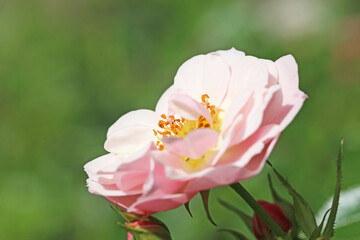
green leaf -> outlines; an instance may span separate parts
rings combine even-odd
[[[229,210],[233,212],[239,216],[243,221],[249,230],[252,232],[252,217],[248,215],[239,209],[232,205],[220,199],[219,198],[219,203]]]
[[[217,226],[216,224],[211,217],[209,210],[208,203],[209,196],[210,192],[210,190],[205,190],[207,191],[201,191],[200,193],[203,203],[204,209],[205,209],[208,220],[215,226]]]
[[[293,198],[295,213],[296,224],[300,227],[307,237],[310,237],[315,228],[317,227],[315,218],[313,212],[306,201],[305,200],[290,184],[273,166],[272,168],[280,181],[287,190],[288,192]]]
[[[337,178],[334,196],[333,195],[333,200],[329,218],[325,227],[323,236],[329,239],[334,236],[334,226],[336,218],[339,202],[341,188],[342,168],[342,164],[344,160],[343,149],[343,143],[344,139],[342,138],[340,143],[340,147],[338,156],[337,165]]]
[[[227,232],[231,234],[238,240],[248,240],[248,238],[244,235],[238,231],[237,230],[229,229],[220,229],[217,231],[222,232]]]
[[[320,224],[313,232],[310,237],[309,240],[315,240],[320,237],[321,237],[321,233],[323,226],[324,223],[327,215],[331,209],[328,209],[324,215]]]
[[[114,205],[111,205],[111,208],[120,215],[128,222],[134,222],[140,220],[142,220],[142,216],[141,215],[137,215],[135,214],[129,213],[125,211],[119,207]]]
[[[185,209],[186,209],[190,216],[191,217],[193,218],[193,216],[191,212],[189,204],[190,202],[191,201],[187,202],[184,204]]]
[[[280,227],[269,215],[260,205],[252,196],[241,184],[237,182],[229,185],[255,212],[264,222],[271,230],[273,233],[279,237],[285,237],[285,233]]]

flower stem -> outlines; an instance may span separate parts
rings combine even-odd
[[[271,230],[276,236],[281,237],[285,237],[285,233],[280,227],[268,214],[260,205],[251,195],[239,182],[229,185],[241,198],[245,200],[245,201],[254,211],[264,222]]]

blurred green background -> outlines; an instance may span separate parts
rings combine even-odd
[[[282,135],[270,159],[273,163],[305,197],[314,209],[318,210],[331,195],[334,187],[335,163],[340,136],[345,136],[345,158],[343,184],[344,189],[360,184],[360,6],[359,1],[335,0],[331,1],[293,0],[246,1],[208,0],[155,1],[77,0],[0,0],[0,239],[70,239],[96,240],[101,239],[126,239],[124,232],[114,224],[118,217],[110,208],[108,202],[101,197],[88,194],[85,184],[86,175],[82,168],[85,163],[105,153],[103,145],[107,128],[122,115],[129,111],[142,108],[154,109],[157,100],[171,83],[178,68],[184,61],[197,54],[234,47],[251,55],[274,60],[289,53],[294,55],[299,65],[300,88],[310,96],[299,115]],[[233,239],[225,233],[219,233],[206,219],[200,198],[196,197],[191,203],[194,219],[190,218],[183,207],[155,215],[167,223],[175,240],[202,240]],[[217,204],[217,198],[226,199],[250,213],[248,207],[226,186],[212,191],[210,205],[213,217],[220,227],[229,227],[241,229],[248,233],[238,218]],[[256,198],[271,200],[265,183],[268,170],[266,166],[261,175],[243,183]],[[338,229],[336,239],[360,239],[360,223]]]

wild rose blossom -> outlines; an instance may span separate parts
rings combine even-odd
[[[102,195],[123,208],[136,212],[153,212],[170,209],[183,204],[200,191],[250,178],[259,173],[277,141],[281,133],[297,114],[306,98],[305,94],[299,90],[297,64],[291,55],[285,56],[274,62],[250,56],[234,49],[219,51],[193,57],[182,65],[176,74],[174,84],[161,96],[155,111],[147,110],[138,110],[127,113],[111,126],[108,132],[105,147],[109,154],[88,164],[85,168],[89,175],[88,185],[90,192]],[[147,152],[146,156],[140,157],[139,152]],[[167,206],[156,207],[159,201]]]

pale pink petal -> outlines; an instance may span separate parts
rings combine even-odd
[[[146,180],[148,176],[148,172],[144,171],[136,171],[134,168],[134,171],[122,171],[115,173],[114,178],[116,182],[116,186],[120,189],[125,192],[134,191],[142,191],[143,185],[143,184]]]
[[[235,145],[234,145],[226,150],[225,154],[221,155],[219,151],[220,160],[218,161],[218,165],[226,164],[229,163],[233,163],[239,167],[245,166],[251,159],[255,155],[261,152],[265,144],[265,143],[279,135],[281,131],[280,130],[278,125],[273,124],[271,125],[267,125],[260,127],[257,131],[244,141]]]
[[[200,128],[195,130],[194,130],[187,134],[184,138],[174,137],[164,137],[163,140],[166,151],[172,152],[180,156],[184,156],[193,159],[197,159],[203,156],[205,152],[212,148],[216,146],[218,142],[219,133],[215,130],[204,128]]]
[[[129,211],[143,211],[149,214],[156,212],[163,211],[175,208],[189,201],[193,197],[195,196],[196,192],[192,193],[181,193],[183,188],[185,187],[185,182],[170,179],[166,177],[165,169],[158,163],[154,162],[151,173],[149,176],[149,178],[144,185],[143,191],[143,195],[139,198],[135,204],[129,208]]]
[[[108,154],[101,156],[89,162],[84,166],[84,170],[88,173],[91,173],[96,174],[100,172],[105,172],[103,169],[114,164],[116,164],[122,161],[126,158],[126,155],[119,155],[111,154]],[[112,172],[114,171],[110,171],[108,172]]]
[[[130,194],[140,193],[142,190],[142,184],[147,179],[150,167],[150,152],[156,148],[153,144],[148,146],[136,153],[131,155],[122,155],[108,154],[92,161],[85,166],[85,168],[89,176],[88,183],[89,191],[98,194],[106,196],[120,196]]]
[[[218,186],[227,185],[232,183],[237,182],[240,176],[247,176],[251,172],[244,168],[240,168],[229,165],[224,165],[222,166],[208,168],[206,173],[202,176],[191,181],[185,190],[185,192],[201,191],[210,189]]]
[[[219,161],[221,156],[233,145],[232,142],[232,141],[235,136],[233,135],[237,132],[234,129],[242,123],[243,123],[243,118],[245,117],[241,114],[236,117],[228,131],[224,132],[223,133],[221,137],[223,138],[220,148],[216,156],[211,164],[212,166],[217,165],[218,161]]]
[[[263,119],[264,112],[270,101],[275,93],[280,91],[279,85],[275,85],[266,91],[254,95],[254,101],[250,104],[253,106],[245,106],[242,113],[244,117],[243,122],[238,124],[233,130],[234,132],[233,134],[234,136],[232,140],[232,146],[244,140],[254,133],[261,126]]]
[[[137,195],[119,196],[115,196],[107,197],[105,198],[113,204],[120,207],[121,208],[127,211],[130,206],[135,203],[138,198],[139,198],[140,194],[135,194]],[[144,213],[140,211],[136,211],[138,212],[133,212],[133,213],[142,215]]]
[[[122,162],[126,157],[127,156],[121,156],[112,154],[108,154],[106,155],[102,156],[95,159],[87,163],[84,167],[85,172],[86,172],[91,180],[98,182],[102,184],[114,184],[113,176],[113,172],[117,169],[111,167]],[[107,168],[112,168],[112,170],[110,171],[105,171],[103,170]]]
[[[284,98],[284,102],[286,103],[291,99],[287,99],[292,97],[300,92],[299,88],[299,84],[298,67],[296,62],[293,56],[291,55],[287,55],[278,59],[275,63],[278,70],[279,76],[279,82],[283,91]]]
[[[176,154],[174,154],[169,151],[153,151],[152,154],[153,159],[157,162],[164,166],[164,167],[168,167],[175,170],[179,172],[179,174],[186,174],[191,169],[188,169],[188,166],[182,157]]]
[[[224,139],[224,141],[219,151],[212,164],[213,166],[218,165],[230,163],[237,162],[236,164],[240,166],[240,165],[244,166],[251,158],[253,156],[261,151],[263,147],[262,140],[272,138],[277,135],[280,131],[277,125],[273,124],[271,125],[266,125],[261,127],[253,134],[247,139],[243,142],[241,142],[235,145],[233,144],[231,135]]]
[[[278,138],[278,135],[274,136],[274,131],[269,131],[272,127],[268,127],[257,137],[262,137],[254,143],[252,139],[249,143],[243,143],[233,147],[225,154],[220,162],[224,164],[205,169],[208,171],[203,171],[203,174],[189,183],[186,188],[185,192],[201,191],[223,185],[227,185],[238,181],[245,180],[254,176],[260,172],[265,162],[272,150]],[[242,144],[249,145],[242,147]],[[254,145],[250,145],[252,141]],[[260,135],[266,134],[263,136]]]
[[[245,53],[237,50],[234,47],[228,50],[221,50],[217,51],[227,62],[230,66],[231,66],[233,62],[238,60],[238,58],[241,58],[245,56]]]
[[[269,75],[268,83],[267,87],[270,87],[274,85],[279,84],[279,77],[278,70],[275,63],[273,61],[265,59],[261,59],[265,64],[267,67]]]
[[[295,60],[290,54],[279,59],[275,62],[279,75],[279,82],[281,86],[282,92],[277,92],[271,100],[264,114],[263,124],[279,124],[282,130],[292,121],[302,106],[304,101],[308,97],[303,92],[299,90],[298,68]]]
[[[189,95],[197,101],[201,101],[201,96],[204,94],[208,94],[210,98],[210,102],[216,106],[220,106],[226,94],[230,78],[230,70],[229,66],[225,60],[220,54],[215,52],[205,55],[198,55],[185,62],[179,69],[175,77],[174,85],[177,92]]]
[[[264,149],[261,153],[257,155],[244,167],[252,171],[252,175],[249,176],[248,178],[249,178],[258,174],[262,169],[266,161],[269,157],[278,140],[279,136],[278,134],[278,136],[274,138],[269,142],[266,145]]]
[[[256,89],[260,89],[265,87],[268,83],[268,72],[266,64],[254,57],[250,56],[246,56],[244,57],[239,57],[233,60],[230,66],[231,70],[231,79],[229,85],[228,91],[222,106],[223,109],[227,109],[235,97],[239,94],[245,92],[251,92]]]
[[[160,98],[156,106],[156,112],[161,115],[162,114],[168,115],[169,110],[169,106],[168,104],[170,96],[174,93],[174,86],[172,85],[166,90]]]
[[[234,97],[234,98],[228,109],[227,109],[225,117],[222,124],[222,132],[226,132],[233,122],[238,116],[244,114],[241,111],[247,103],[248,105],[251,100],[252,102],[254,92],[250,92],[241,93]]]
[[[90,179],[87,179],[87,184],[89,192],[90,192],[94,194],[105,196],[125,196],[131,194],[136,194],[141,193],[141,191],[137,191],[125,192],[117,188],[116,184],[101,184],[97,182]]]
[[[202,85],[203,89],[203,94],[208,94],[210,103],[216,106],[221,106],[227,92],[230,80],[230,67],[224,59],[220,54],[215,52],[216,53],[211,53],[207,55],[206,64],[204,71],[204,76]]]
[[[142,185],[147,178],[150,170],[151,158],[151,151],[155,150],[156,148],[153,143],[136,153],[129,156],[121,162],[117,164],[116,172],[114,175],[113,179],[115,183],[118,188],[125,192],[136,191],[142,191]],[[115,166],[111,166],[112,168]]]
[[[135,152],[142,148],[150,142],[155,140],[153,129],[157,127],[158,121],[161,119],[159,114],[149,110],[138,110],[127,113],[123,116],[115,123],[111,126],[109,130],[107,135],[107,139],[105,143],[105,149],[110,152],[117,153],[126,154]]]
[[[236,107],[230,106],[229,110],[230,109],[234,111],[239,111],[237,114],[238,115],[223,135],[224,139],[220,152],[226,151],[225,149],[237,144],[244,140],[254,133],[262,125],[264,112],[267,106],[275,93],[280,91],[279,85],[274,85],[268,89],[264,89],[254,92],[243,107],[237,110]],[[230,112],[229,113],[231,117],[237,115]],[[213,164],[217,164],[216,160]],[[236,102],[231,105],[236,105]],[[227,121],[226,117],[224,121]]]
[[[147,216],[152,215],[152,214],[157,212],[170,210],[178,207],[184,204],[192,199],[197,193],[198,192],[193,192],[189,193],[180,193],[169,195],[164,195],[160,197],[153,197],[155,198],[148,197],[139,199],[136,203],[129,208],[128,211],[136,213],[137,212],[142,214],[143,215]]]
[[[191,58],[181,65],[176,74],[174,81],[174,87],[178,93],[183,93],[189,95],[195,99],[199,101],[201,100],[201,95],[204,94],[202,87],[203,77],[204,71],[203,71],[205,63],[206,55],[199,55]]]
[[[175,179],[170,179],[166,176],[166,172],[164,166],[155,161],[152,161],[151,164],[150,172],[148,178],[144,184],[143,189],[143,196],[146,196],[151,195],[152,197],[161,196],[165,194],[170,194],[178,192],[184,185],[185,183],[184,181],[174,180]]]
[[[264,113],[263,124],[276,124],[281,125],[282,129],[284,129],[295,117],[302,106],[306,98],[306,95],[301,93],[292,97],[288,97],[288,102],[286,105],[284,98],[283,91],[276,93],[269,103]]]
[[[173,155],[178,156],[167,151],[163,151],[164,155],[160,154],[156,155],[153,155],[155,160],[163,165],[164,169],[165,167],[166,176],[171,179],[180,181],[185,182],[200,177],[211,168],[211,165],[218,153],[218,149],[214,149],[211,151],[207,152],[203,159],[186,159],[178,157],[179,158],[169,158],[177,161],[177,165],[169,163],[172,160],[166,160],[167,156]],[[201,161],[198,166],[193,166],[186,161]]]
[[[124,157],[123,160],[116,163],[117,164],[110,165],[102,169],[104,170],[101,170],[105,172],[118,171],[131,171],[138,170],[147,171],[150,167],[150,159],[151,157],[150,152],[155,149],[156,149],[156,146],[152,143],[150,143],[138,151],[132,154],[128,155],[127,154],[125,159]],[[115,155],[118,156],[123,156],[121,155]]]
[[[206,107],[188,95],[182,94],[172,94],[170,98],[169,105],[172,110],[178,115],[187,119],[192,120],[196,120],[201,116],[203,116],[208,120],[211,125],[212,123],[212,119],[210,114]]]

